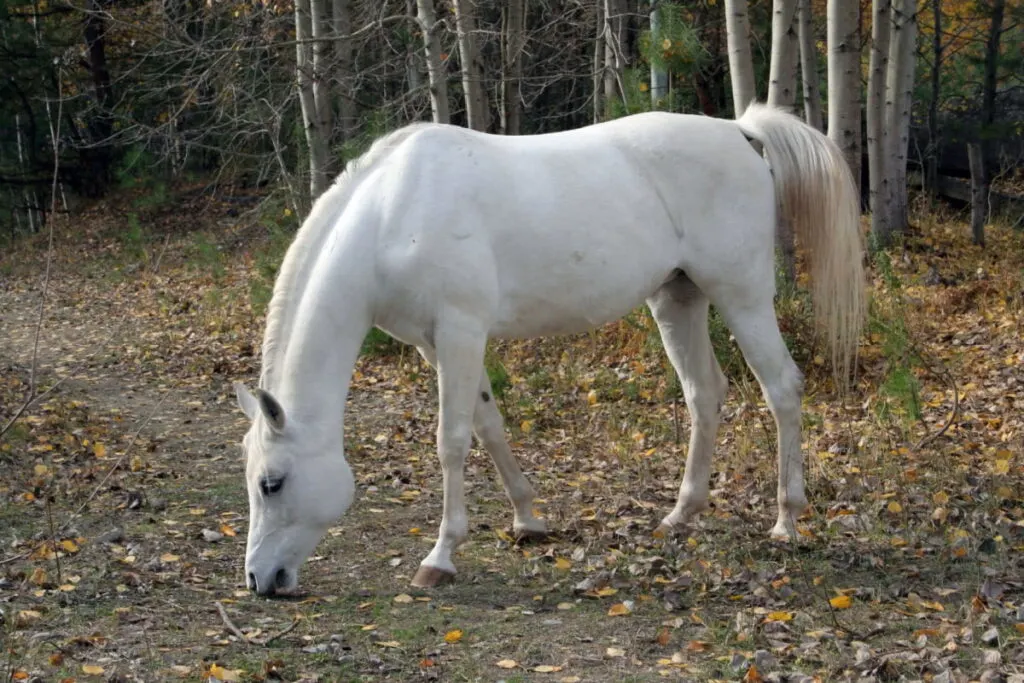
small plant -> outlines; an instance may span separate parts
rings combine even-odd
[[[213,242],[207,234],[199,233],[194,236],[191,251],[190,263],[198,270],[209,272],[218,282],[225,274],[224,257],[219,246]]]
[[[921,366],[921,361],[910,335],[907,323],[901,282],[894,270],[888,254],[884,251],[877,251],[875,258],[876,268],[882,280],[884,289],[890,295],[886,301],[873,296],[870,307],[868,327],[871,333],[880,337],[884,356],[886,360],[886,370],[880,393],[890,400],[879,402],[877,409],[880,418],[886,418],[896,412],[909,421],[921,420],[922,412],[919,381],[913,370]]]
[[[384,357],[393,355],[401,350],[402,344],[383,331],[378,328],[372,328],[364,339],[361,349],[361,354],[369,356]]]
[[[127,219],[127,227],[119,233],[119,238],[124,252],[126,256],[133,260],[145,260],[148,255],[146,249],[149,238],[147,232],[143,227],[139,218],[138,214],[130,213]]]

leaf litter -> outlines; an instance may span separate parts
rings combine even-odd
[[[1024,666],[1024,532],[1021,392],[1024,242],[1019,235],[992,233],[993,247],[982,254],[969,247],[962,224],[930,222],[892,263],[899,290],[876,269],[873,290],[879,318],[862,343],[857,397],[842,404],[835,398],[797,304],[780,305],[783,329],[808,378],[804,440],[812,507],[798,521],[802,539],[793,547],[765,539],[774,517],[774,427],[751,379],[723,353],[732,384],[713,467],[712,508],[682,537],[655,539],[650,530],[674,501],[685,455],[688,418],[644,312],[579,338],[494,344],[493,372],[514,450],[539,492],[538,505],[557,534],[540,544],[520,542],[510,534],[508,505],[484,455],[474,450],[467,467],[473,535],[459,555],[460,581],[427,595],[403,592],[439,521],[440,484],[433,444],[436,401],[431,373],[409,352],[364,356],[355,373],[346,436],[363,498],[317,550],[320,560],[303,571],[304,597],[270,602],[250,598],[239,575],[247,511],[236,446],[246,425],[235,409],[229,382],[258,372],[261,316],[249,297],[259,255],[237,229],[231,259],[215,277],[187,262],[187,238],[170,242],[158,274],[120,267],[104,215],[80,234],[94,262],[81,266],[82,244],[60,252],[41,347],[42,387],[72,373],[67,382],[30,409],[0,443],[0,455],[11,474],[0,486],[9,538],[0,576],[11,637],[11,679],[81,677],[98,668],[106,676],[203,677],[208,680],[309,680],[340,675],[367,680],[460,676],[489,680],[506,667],[552,680],[681,679],[702,680],[1019,680]],[[39,252],[17,253],[22,274],[4,282],[0,334],[13,342],[0,351],[0,424],[27,391],[27,338],[34,326],[33,266]],[[927,363],[909,363],[917,394],[892,388],[894,319],[913,332],[908,343]],[[213,605],[231,607],[232,633]],[[131,436],[151,411],[152,421],[133,444]],[[41,642],[63,643],[56,660]]]

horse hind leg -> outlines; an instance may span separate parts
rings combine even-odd
[[[737,341],[745,359],[760,384],[767,403],[776,421],[778,444],[778,491],[777,495],[778,519],[770,534],[775,538],[795,540],[797,534],[795,521],[808,505],[804,485],[803,458],[801,447],[801,415],[803,387],[803,376],[790,355],[780,332],[769,287],[746,299],[727,301],[716,304]]]
[[[719,415],[726,396],[728,384],[713,352],[708,329],[709,301],[693,282],[683,274],[657,291],[648,301],[661,335],[666,352],[679,377],[692,422],[686,466],[675,507],[662,521],[654,534],[665,535],[685,526],[708,505],[710,469],[719,422]]]

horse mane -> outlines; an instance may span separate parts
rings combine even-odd
[[[297,306],[290,305],[300,296],[325,242],[358,183],[373,166],[414,133],[433,124],[427,123],[414,123],[392,132],[376,140],[364,154],[348,162],[345,168],[332,185],[316,201],[286,252],[273,288],[272,297],[268,307],[262,352],[263,360],[259,386],[268,390],[274,378],[277,362],[283,356],[291,330],[292,319]]]

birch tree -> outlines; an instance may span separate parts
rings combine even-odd
[[[739,118],[756,96],[756,89],[750,43],[750,27],[747,0],[725,0],[727,39],[727,45],[730,79],[735,116]]]
[[[828,134],[844,154],[858,187],[860,183],[860,123],[861,119],[860,86],[859,8],[857,0],[828,0],[827,9],[828,75]]]
[[[888,197],[889,193],[888,176],[886,167],[887,159],[886,110],[885,106],[887,69],[889,53],[891,18],[891,0],[872,0],[872,38],[869,62],[869,79],[866,111],[867,125],[867,140],[869,164],[869,193],[872,233],[879,244],[887,244],[891,231]]]
[[[617,99],[625,99],[623,84],[623,75],[625,66],[624,57],[625,26],[623,0],[604,0],[603,7],[603,25],[602,29],[604,56],[604,64],[602,69],[604,90],[604,114],[607,119],[609,115],[610,103]]]
[[[468,123],[469,128],[486,132],[490,126],[490,115],[487,96],[483,84],[483,67],[477,42],[477,35],[475,9],[475,0],[453,0],[455,12],[458,41]]]
[[[604,103],[606,99],[602,87],[606,77],[604,71],[606,67],[605,54],[606,50],[605,37],[607,30],[604,14],[605,10],[603,3],[598,2],[596,9],[596,33],[593,52],[593,74],[592,78],[593,96],[593,123],[599,123],[602,118],[602,114],[606,108]]]
[[[774,0],[773,5],[772,34],[772,47],[770,65],[769,85],[767,102],[771,106],[792,112],[795,104],[795,71],[794,67],[797,54],[796,12],[798,0]]]
[[[917,18],[917,0],[894,0],[892,6],[892,33],[889,44],[889,56],[886,79],[886,128],[889,138],[886,142],[887,158],[885,162],[889,191],[882,197],[888,201],[889,208],[886,220],[891,234],[904,233],[908,223],[907,158],[916,56]]]
[[[323,39],[327,32],[323,0],[295,0],[296,49],[296,69],[300,106],[308,153],[310,177],[310,202],[314,201],[329,186],[329,169],[330,111],[329,91],[317,70],[324,68],[323,60],[326,49]]]
[[[336,99],[337,117],[337,135],[341,138],[338,142],[346,140],[352,135],[356,125],[356,110],[355,101],[351,95],[351,88],[345,87],[344,81],[351,78],[354,64],[354,52],[351,38],[352,26],[350,0],[332,0],[332,6],[334,59],[333,68],[334,76],[332,82]]]
[[[429,84],[432,118],[434,122],[446,124],[450,123],[446,73],[441,57],[441,46],[438,31],[438,24],[432,0],[417,0],[417,19],[423,36]]]
[[[808,124],[819,130],[823,130],[821,96],[819,84],[818,61],[811,21],[812,17],[812,11],[811,0],[799,0],[797,19],[801,74],[805,119]]]

